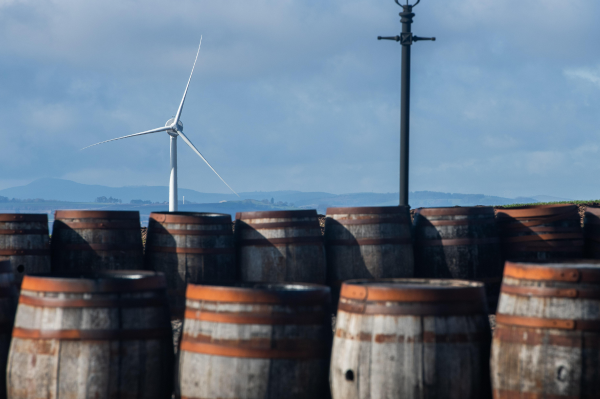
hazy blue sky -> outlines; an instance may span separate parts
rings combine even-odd
[[[395,42],[375,40],[378,35],[395,35],[400,31],[399,8],[392,0],[258,0],[252,1],[0,0],[0,189],[43,177],[67,178],[81,183],[115,185],[168,185],[169,141],[166,133],[138,137],[78,151],[81,147],[104,140],[161,126],[176,112],[202,34],[203,44],[182,117],[186,134],[236,191],[295,189],[339,193],[364,191],[389,192],[398,191],[400,46]],[[512,196],[543,194],[582,199],[600,198],[600,32],[598,0],[464,0],[460,1],[424,0],[417,6],[413,33],[422,36],[437,36],[437,42],[419,42],[413,46],[411,189]],[[207,192],[228,192],[226,188],[188,147],[179,139],[179,186]]]

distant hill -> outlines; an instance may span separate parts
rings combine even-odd
[[[83,184],[63,179],[43,178],[23,186],[9,188],[0,190],[0,197],[22,199],[37,199],[64,201],[63,203],[49,203],[28,201],[27,203],[0,202],[0,210],[28,211],[75,208],[84,209],[138,209],[146,211],[152,209],[166,210],[166,205],[161,204],[168,200],[168,186],[137,186],[113,187]],[[366,206],[392,206],[398,204],[398,193],[364,193],[334,194],[323,192],[277,191],[240,193],[240,198],[233,194],[203,193],[194,190],[179,188],[179,197],[185,196],[186,204],[180,206],[182,210],[234,213],[238,211],[251,211],[255,210],[313,208],[322,213],[329,207]],[[466,194],[419,191],[410,193],[410,203],[412,208],[425,207],[491,205],[507,205],[517,203],[538,203],[540,199],[521,197],[513,199],[479,194]],[[103,196],[121,199],[123,204],[107,204],[95,203],[96,198]],[[130,200],[140,200],[162,203],[148,205],[131,205]],[[536,198],[555,198],[546,196],[539,196]],[[273,198],[274,205],[270,203]]]

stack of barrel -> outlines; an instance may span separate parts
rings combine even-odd
[[[582,256],[584,237],[574,205],[501,209],[495,213],[492,207],[418,208],[412,221],[409,207],[328,208],[323,233],[315,210],[237,213],[234,227],[229,214],[154,211],[150,216],[145,252],[141,241],[139,212],[101,211],[57,211],[50,246],[46,215],[0,215],[0,254],[11,257],[0,261],[0,360],[8,363],[6,389],[10,398],[91,396],[145,398],[169,397],[173,391],[181,398],[328,398],[340,399],[435,398],[489,398],[493,390],[496,399],[519,397],[593,397],[600,389],[595,342],[599,340],[600,263],[593,261],[533,264],[514,259],[551,259]],[[585,225],[586,252],[600,258],[600,210],[588,208]],[[490,377],[490,329],[487,314],[497,310]],[[333,337],[331,333],[332,297],[337,319]],[[17,285],[22,289],[17,308]]]

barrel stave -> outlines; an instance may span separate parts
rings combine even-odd
[[[326,279],[326,265],[324,245],[316,211],[286,211],[238,213],[236,223],[236,232],[238,248],[238,263],[239,275],[242,281],[296,282],[319,283],[324,283]]]
[[[173,317],[181,318],[185,305],[185,289],[187,283],[200,283],[204,281],[232,281],[236,278],[235,257],[235,246],[230,215],[224,214],[181,212],[176,213],[156,212],[151,214],[148,233],[148,240],[146,245],[145,264],[148,269],[162,272],[166,275],[169,292],[169,301]]]
[[[143,248],[139,215],[135,219],[132,212],[112,211],[108,212],[86,211],[77,211],[78,216],[70,217],[71,211],[57,211],[53,228],[52,251],[52,271],[69,272],[85,272],[105,270],[112,270],[143,269]]]
[[[577,206],[572,204],[560,204],[558,205],[539,205],[500,209],[496,210],[503,255],[506,260],[516,259],[541,261],[556,259],[573,259],[582,257],[584,247],[583,232]]]
[[[325,223],[325,240],[327,261],[328,283],[331,287],[334,301],[338,300],[341,283],[346,280],[361,278],[381,278],[414,277],[414,255],[413,251],[411,221],[408,207],[358,207],[356,208],[328,208]]]
[[[487,319],[484,315],[439,317],[401,316],[364,316],[339,311],[336,326],[336,338],[334,349],[335,364],[347,366],[331,368],[334,398],[420,398],[421,392],[428,398],[479,398],[480,382],[470,380],[466,377],[476,375],[487,365],[486,350],[482,347],[486,339]],[[351,369],[357,381],[349,383],[345,375]]]
[[[70,397],[75,398],[94,397],[161,398],[170,394],[172,385],[171,379],[173,355],[170,337],[170,326],[163,281],[161,289],[156,283],[148,289],[142,288],[154,276],[139,283],[131,280],[132,289],[110,290],[102,289],[102,284],[93,284],[95,280],[70,279],[70,284],[88,281],[90,289],[80,286],[73,290],[56,288],[66,279],[36,278],[45,282],[47,291],[32,290],[33,283],[28,286],[26,278],[19,302],[8,363],[8,391],[11,398],[50,397]]]
[[[487,398],[489,385],[486,381],[490,336],[489,325],[485,311],[483,285],[475,283],[456,281],[409,279],[383,279],[379,280],[354,280],[344,283],[342,288],[331,362],[331,385],[334,399],[388,399],[400,397],[405,398]]]
[[[49,237],[47,215],[43,214],[27,215],[29,214],[0,214],[0,252],[5,251],[25,251],[25,254],[5,254],[10,257],[15,279],[15,283],[19,285],[24,275],[27,274],[50,271],[50,264]],[[32,253],[27,254],[27,252],[36,252]]]
[[[530,395],[534,397],[567,397],[580,398],[594,397],[600,390],[600,376],[598,372],[600,363],[600,337],[597,326],[600,319],[600,297],[597,283],[600,273],[592,267],[598,261],[567,261],[561,263],[515,264],[529,270],[529,275],[518,277],[511,271],[504,277],[493,340],[491,361],[494,392],[496,399],[512,398],[516,395]],[[542,268],[565,268],[566,274],[557,278],[540,275],[538,270]],[[573,271],[582,275],[587,272],[596,273],[595,281],[586,281],[585,277],[575,278],[569,277]],[[558,323],[554,328],[548,323]]]
[[[328,295],[325,287],[311,286],[319,295],[318,299],[294,301],[298,289],[306,291],[306,286],[296,285],[286,291],[281,290],[271,297],[270,285],[246,290],[245,297],[241,299],[236,288],[213,292],[204,299],[190,299],[189,288],[181,350],[179,354],[179,389],[182,397],[197,398],[245,398],[249,399],[276,398],[326,398],[330,333],[328,318]],[[195,349],[193,345],[207,344],[208,348]],[[234,298],[224,298],[223,293],[234,294]]]

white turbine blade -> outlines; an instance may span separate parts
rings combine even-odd
[[[202,37],[201,35],[201,37],[199,47],[197,53],[189,79],[185,89],[184,94],[179,107],[177,111],[176,115],[174,119],[174,126],[176,126],[179,121],[184,103],[187,93],[188,89],[194,70],[199,53],[201,47]]]
[[[178,133],[181,137],[204,161],[211,169],[231,191],[239,197],[241,198],[225,181],[209,163],[205,158],[197,149],[185,135],[180,131],[178,131]]]
[[[169,130],[172,128],[168,127],[163,127],[154,129],[147,131],[142,132],[121,137],[108,140],[101,142],[82,148],[81,150],[97,145],[108,142],[122,139],[136,136],[154,133]]]

